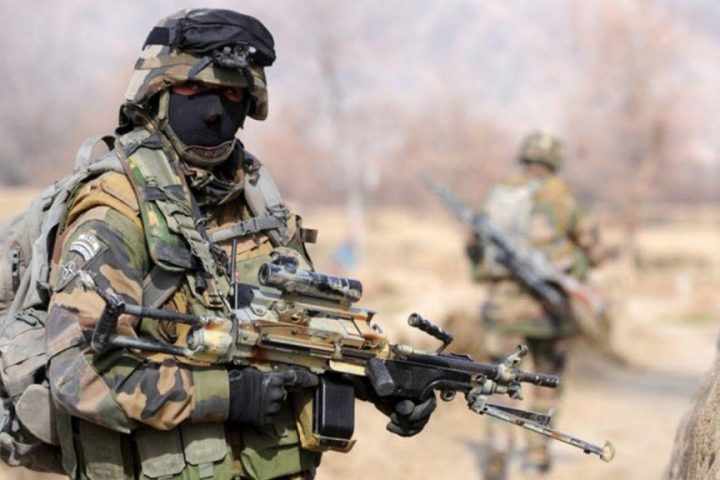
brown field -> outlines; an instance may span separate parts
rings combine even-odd
[[[612,365],[578,344],[564,380],[566,390],[557,427],[595,442],[612,441],[617,449],[616,459],[609,465],[558,443],[554,448],[556,468],[547,478],[595,480],[608,479],[647,480],[660,478],[670,455],[675,430],[714,355],[720,317],[720,222],[717,208],[701,216],[674,207],[671,221],[653,221],[642,227],[639,237],[641,269],[633,270],[620,260],[613,261],[596,273],[594,282],[607,291],[615,303],[614,340],[617,347],[630,361],[628,368]],[[440,322],[448,312],[460,310],[473,314],[482,299],[482,288],[470,284],[461,246],[465,232],[440,210],[417,211],[385,209],[369,214],[362,268],[353,274],[364,281],[366,293],[362,304],[379,311],[377,319],[398,340],[432,346],[423,335],[414,333],[404,324],[406,316],[415,311]],[[425,432],[411,439],[402,439],[384,431],[385,419],[370,406],[360,403],[356,429],[358,442],[351,454],[327,454],[318,479],[481,479],[478,467],[482,451],[485,419],[469,412],[460,398],[449,404],[441,404]],[[328,269],[332,248],[343,239],[347,224],[339,210],[303,209],[306,226],[320,229],[319,245],[312,249],[318,269]],[[0,194],[0,220],[28,203],[30,192],[14,191]],[[469,346],[481,334],[470,323],[455,333]],[[30,479],[39,477],[3,470],[0,478]],[[517,468],[512,478],[525,478]],[[620,238],[611,228],[608,237]]]

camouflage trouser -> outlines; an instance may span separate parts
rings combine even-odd
[[[557,375],[562,375],[573,328],[570,321],[558,323],[546,315],[541,305],[516,283],[510,280],[502,279],[490,284],[487,298],[482,308],[482,319],[485,349],[492,361],[498,362],[514,351],[517,345],[524,344],[529,347],[530,354],[521,367],[525,370]],[[522,385],[526,400],[522,404],[502,399],[492,399],[494,401],[511,403],[515,407],[544,412],[551,410],[556,411],[561,394],[561,390]],[[510,450],[515,443],[515,428],[501,422],[488,422],[488,426],[491,445],[500,450]],[[546,441],[542,436],[532,432],[527,432],[526,439],[529,448],[537,447],[542,449]]]
[[[569,338],[537,338],[517,336],[495,331],[485,332],[486,346],[492,361],[497,362],[501,361],[520,344],[526,344],[531,352],[521,368],[525,370],[562,376],[564,370],[570,342]],[[553,410],[557,415],[558,405],[562,392],[561,388],[555,389],[535,387],[524,383],[523,388],[525,401],[519,402],[508,400],[493,399],[494,402],[506,404],[521,408],[542,412]],[[488,433],[491,444],[495,449],[506,450],[512,449],[516,443],[515,438],[515,433],[517,429],[510,425],[499,421],[489,421],[488,426]],[[543,448],[547,441],[544,437],[536,433],[527,431],[525,436],[528,449],[536,447]]]
[[[541,304],[522,287],[514,281],[507,279],[500,279],[490,283],[486,299],[482,307],[481,315],[484,331],[494,331],[523,338],[536,339],[556,339],[570,336],[575,333],[573,322],[568,318],[560,320],[549,317],[545,312]]]

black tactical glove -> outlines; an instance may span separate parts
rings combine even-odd
[[[318,386],[318,376],[303,370],[285,370],[269,372],[261,372],[252,368],[246,368],[241,370],[229,370],[230,386],[230,405],[228,417],[229,422],[250,426],[262,429],[271,425],[275,416],[279,413],[290,389]]]
[[[390,422],[386,425],[387,430],[400,436],[407,437],[413,436],[417,434],[422,430],[429,420],[430,416],[436,407],[436,400],[434,395],[423,401],[404,398],[393,397],[386,399],[374,399],[375,406],[382,412],[390,417]]]
[[[430,416],[436,407],[436,401],[434,393],[426,399],[409,398],[398,395],[393,395],[386,397],[379,396],[370,384],[367,379],[353,375],[344,375],[345,381],[353,385],[357,399],[364,401],[372,402],[378,410],[391,418],[386,427],[388,431],[404,437],[414,436],[420,432],[429,420]]]

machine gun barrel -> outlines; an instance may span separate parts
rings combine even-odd
[[[483,375],[493,381],[506,382],[513,381],[523,383],[529,383],[537,386],[549,388],[558,388],[560,381],[559,377],[553,375],[521,371],[519,370],[512,373],[512,378],[508,378],[509,370],[502,364],[489,364],[476,362],[464,357],[447,354],[436,355],[426,354],[409,354],[407,359],[422,364]]]

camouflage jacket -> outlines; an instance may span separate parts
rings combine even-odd
[[[596,264],[599,258],[599,236],[597,230],[578,204],[567,182],[554,175],[540,180],[532,180],[519,175],[501,184],[500,189],[518,190],[527,189],[530,201],[524,212],[512,212],[512,208],[508,209],[511,225],[515,222],[515,231],[503,231],[529,250],[543,254],[557,268],[570,273],[582,280],[586,278],[591,265]],[[471,261],[472,275],[476,281],[489,282],[489,291],[482,309],[482,320],[487,329],[530,338],[559,338],[572,334],[575,328],[569,318],[560,323],[548,317],[543,308],[504,268],[499,268],[491,257],[492,249],[482,244],[474,235],[468,242],[467,251]],[[492,213],[486,210],[499,207],[492,204],[492,192],[485,212],[492,218]],[[495,225],[504,230],[503,225]]]
[[[170,430],[185,422],[222,422],[227,416],[230,392],[225,368],[206,365],[190,365],[176,358],[155,354],[144,354],[120,349],[101,355],[94,354],[84,340],[94,327],[105,305],[97,294],[82,289],[77,274],[81,269],[91,274],[100,288],[110,288],[131,303],[143,304],[143,284],[154,265],[149,252],[137,197],[128,178],[123,173],[109,172],[83,185],[75,194],[64,227],[58,236],[54,251],[51,278],[54,293],[51,299],[47,327],[47,347],[50,360],[48,375],[54,400],[65,410],[75,416],[112,430],[127,433],[143,425],[159,430]],[[231,194],[218,205],[200,200],[212,189],[206,186],[193,190],[200,203],[207,232],[253,216],[241,195]],[[240,239],[237,259],[242,282],[256,283],[255,268],[275,248],[267,234],[257,233]],[[119,321],[118,334],[136,336],[141,332],[169,342],[183,344],[183,332],[173,324],[146,323],[130,316],[122,316]],[[162,307],[183,312],[192,311],[192,299],[185,284]],[[297,216],[290,216],[287,225],[292,239],[287,247],[309,263],[299,232]],[[202,178],[207,172],[186,170],[187,181],[201,185],[208,182]],[[230,183],[240,184],[245,171],[238,166],[231,173]],[[218,244],[226,255],[230,254],[230,241]]]
[[[597,227],[585,213],[576,200],[568,183],[556,174],[541,180],[532,180],[520,175],[509,179],[501,184],[501,188],[519,189],[530,186],[531,195],[528,215],[523,224],[518,241],[532,251],[541,253],[559,269],[569,272],[582,279],[586,278],[589,268],[599,262],[599,236]],[[485,247],[474,234],[468,241],[467,250],[473,269],[473,278],[480,281],[508,278],[507,272],[499,274],[487,268],[488,260]]]

